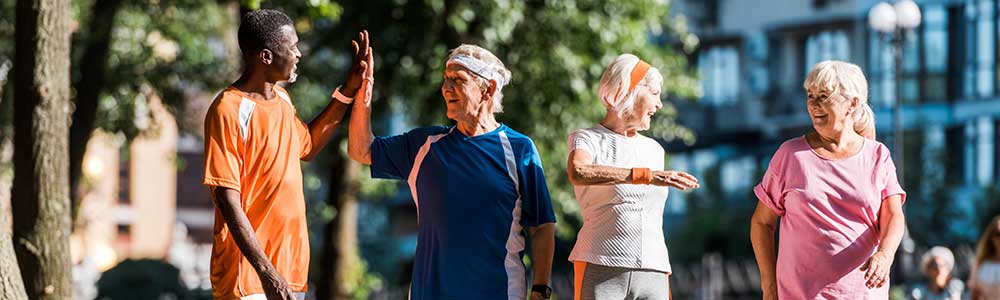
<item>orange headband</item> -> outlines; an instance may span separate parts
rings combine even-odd
[[[628,91],[630,94],[635,87],[646,75],[651,66],[645,62],[640,59],[636,65],[633,69],[630,75],[631,79],[630,85]]]

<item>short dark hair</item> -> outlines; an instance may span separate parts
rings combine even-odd
[[[293,24],[291,19],[285,14],[277,10],[263,9],[248,12],[242,16],[240,25],[238,31],[238,41],[241,52],[245,55],[252,55],[264,49],[275,49],[280,45],[280,41],[282,37],[281,27]]]

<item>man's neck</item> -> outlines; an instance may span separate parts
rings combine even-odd
[[[245,72],[239,79],[232,84],[236,88],[243,92],[249,97],[260,100],[271,100],[275,99],[274,86],[278,83],[276,82],[270,81],[262,74],[254,72]]]
[[[457,129],[464,134],[469,137],[481,135],[492,131],[499,127],[499,123],[497,122],[492,114],[487,114],[486,116],[479,119],[472,123],[457,122]]]

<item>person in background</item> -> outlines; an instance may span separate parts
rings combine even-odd
[[[926,252],[921,259],[921,269],[927,280],[926,282],[922,282],[914,285],[909,292],[909,299],[916,300],[961,300],[965,287],[962,281],[953,277],[953,271],[955,263],[955,258],[951,250],[945,247],[939,246],[935,246]]]
[[[969,281],[969,287],[971,291],[972,300],[1000,300],[1000,214],[990,221],[979,239],[977,250]]]

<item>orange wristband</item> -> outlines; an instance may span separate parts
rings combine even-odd
[[[631,168],[632,182],[634,184],[648,184],[652,183],[652,174],[649,168]]]

